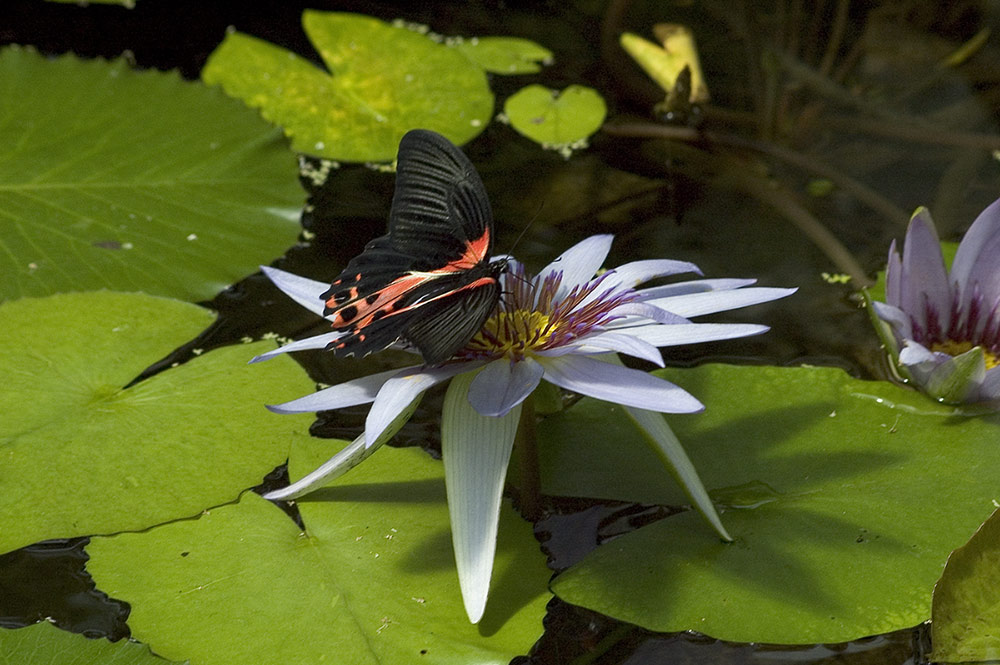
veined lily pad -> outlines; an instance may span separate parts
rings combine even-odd
[[[600,128],[606,115],[606,105],[601,95],[594,90],[583,86],[573,85],[560,92],[536,84],[522,89],[507,99],[503,109],[512,126],[521,134],[543,145],[553,147],[570,146],[586,139]]]
[[[89,665],[169,665],[168,661],[153,655],[147,646],[126,640],[113,643],[104,639],[91,639],[62,630],[46,622],[42,622],[31,626],[14,630],[0,628],[0,659],[3,663],[34,665],[56,664]]]
[[[493,591],[483,622],[474,626],[466,619],[454,566],[442,466],[420,450],[384,448],[334,484],[297,501],[307,532],[301,533],[282,511],[251,493],[238,503],[213,510],[196,519],[161,526],[147,532],[94,539],[88,548],[91,558],[88,567],[100,589],[131,604],[130,626],[134,635],[167,657],[188,657],[201,665],[337,662],[350,653],[350,663],[483,663],[505,665],[515,656],[526,652],[541,633],[549,575],[529,527],[508,508],[503,509]],[[335,442],[303,438],[293,450],[289,467],[293,479],[312,469],[336,451]]]
[[[845,641],[913,626],[930,617],[932,590],[950,552],[964,543],[993,509],[997,495],[996,469],[1000,467],[1000,416],[983,417],[932,402],[916,392],[887,383],[855,380],[838,369],[710,366],[662,373],[707,404],[705,413],[668,418],[719,508],[724,525],[737,541],[726,545],[691,511],[664,519],[603,545],[555,580],[553,589],[563,599],[657,631],[695,630],[724,640],[794,644]],[[541,432],[545,463],[559,462],[542,481],[558,477],[557,492],[674,504],[684,501],[679,491],[641,472],[651,453],[602,405],[584,400],[564,414],[550,418]]]
[[[274,345],[268,342],[217,349],[126,388],[144,369],[201,331],[214,317],[209,311],[187,303],[138,294],[92,292],[13,301],[0,305],[0,358],[0,403],[5,405],[0,430],[0,553],[45,539],[142,529],[158,523],[196,514],[203,509],[233,500],[286,459],[291,440],[308,428],[311,416],[274,417],[262,405],[298,396],[312,385],[292,360],[247,367],[247,360]]]
[[[1000,511],[996,511],[980,528],[967,543],[953,552],[935,589],[933,599],[932,635],[933,661],[947,663],[1000,661]]]
[[[446,136],[456,144],[463,144],[478,134],[492,116],[493,98],[483,70],[456,50],[436,42],[424,34],[362,15],[308,10],[303,13],[303,27],[330,71],[324,71],[296,54],[259,39],[236,32],[229,34],[210,57],[201,76],[208,84],[221,84],[226,93],[260,109],[266,119],[283,126],[296,150],[322,157],[347,161],[393,161],[401,136],[411,128],[429,128]]]
[[[281,135],[233,100],[200,84],[183,81],[176,73],[134,70],[124,61],[83,60],[72,56],[49,59],[25,48],[9,47],[0,52],[0,242],[0,300],[102,288],[139,291],[191,300],[205,300],[293,244],[299,232],[298,215],[304,195],[298,184],[296,164]]]

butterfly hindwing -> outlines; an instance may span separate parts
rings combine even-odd
[[[493,310],[500,295],[500,287],[497,279],[487,276],[455,292],[428,304],[425,311],[408,326],[404,335],[421,353],[427,363],[434,364],[442,362],[466,345],[471,338],[479,331]]]
[[[360,255],[353,258],[322,297],[334,329],[344,332],[329,348],[340,354],[362,356],[386,347],[403,337],[419,349],[427,363],[440,363],[462,348],[480,328],[499,300],[499,270],[490,264],[492,214],[483,184],[468,158],[445,138],[428,130],[415,130],[406,134],[400,142],[397,164],[397,178],[387,235],[372,240]]]

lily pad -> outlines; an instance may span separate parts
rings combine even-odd
[[[1000,511],[995,511],[965,545],[955,550],[949,558],[943,574],[934,591],[931,630],[934,661],[946,663],[1000,661]]]
[[[152,654],[147,646],[128,640],[124,640],[114,643],[104,639],[91,639],[62,630],[46,622],[41,622],[31,626],[14,630],[0,628],[0,661],[13,664],[51,665],[169,665],[167,661]]]
[[[724,640],[794,644],[846,641],[914,626],[930,617],[932,590],[950,552],[964,543],[995,507],[996,469],[1000,467],[1000,416],[978,417],[932,402],[914,391],[886,383],[855,380],[836,368],[790,368],[710,365],[661,373],[707,404],[705,413],[667,418],[702,477],[735,543],[723,544],[692,510],[667,518],[605,544],[554,580],[554,591],[563,599],[657,631],[695,630]],[[565,413],[551,417],[540,433],[548,461],[559,461],[560,469],[549,469],[543,481],[560,474],[558,492],[588,495],[592,487],[600,496],[673,504],[683,500],[678,488],[653,485],[649,474],[632,477],[647,462],[645,445],[602,405],[585,400]]]
[[[298,216],[304,195],[297,182],[297,166],[281,135],[238,103],[198,83],[185,82],[175,73],[133,70],[125,61],[83,60],[70,55],[49,60],[26,48],[8,47],[0,51],[0,201],[0,300],[102,288],[137,290],[189,300],[206,300],[294,243],[300,230]]]
[[[583,141],[599,129],[603,122],[607,111],[603,97],[593,89],[573,84],[560,92],[537,85],[531,85],[522,89],[506,100],[503,111],[516,131],[542,145],[556,147],[571,145]]]
[[[551,61],[553,55],[551,51],[530,40],[512,37],[481,37],[457,41],[454,47],[484,70],[498,74],[520,74],[535,73],[541,71],[541,65]]]
[[[295,150],[330,159],[361,162],[394,160],[401,135],[413,128],[432,129],[461,145],[477,135],[490,120],[494,100],[483,70],[459,52],[402,25],[391,25],[374,18],[356,14],[308,10],[303,13],[303,28],[330,71],[324,71],[296,54],[262,40],[233,31],[211,55],[201,75],[205,83],[222,85],[225,92],[260,110],[265,118],[284,127]]]
[[[131,604],[130,626],[134,635],[166,657],[188,657],[201,665],[335,662],[350,653],[350,663],[503,663],[528,650],[541,634],[549,574],[529,528],[508,506],[503,510],[493,593],[483,621],[476,627],[467,621],[455,572],[442,466],[420,450],[385,448],[335,483],[297,502],[307,531],[303,534],[281,510],[251,493],[238,503],[213,510],[196,519],[168,524],[146,532],[94,539],[88,549],[91,558],[88,568],[100,589]],[[329,440],[302,439],[293,450],[289,466],[293,479],[309,471],[336,451]]]
[[[236,499],[240,492],[259,483],[263,476],[286,459],[291,440],[309,427],[311,416],[276,417],[263,408],[264,403],[279,402],[307,391],[312,385],[292,360],[247,367],[248,359],[274,346],[267,342],[217,349],[125,388],[146,368],[201,331],[214,318],[211,313],[194,305],[140,294],[92,292],[13,301],[0,305],[0,358],[0,403],[5,405],[0,434],[0,553],[45,539],[142,529],[154,524],[199,513],[203,509]]]

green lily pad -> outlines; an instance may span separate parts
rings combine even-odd
[[[147,646],[128,640],[122,640],[116,643],[103,639],[91,639],[62,630],[46,622],[42,622],[27,627],[14,630],[0,628],[0,662],[13,664],[46,665],[169,665],[167,661],[152,654]]]
[[[570,146],[584,140],[599,129],[603,122],[607,111],[603,97],[593,89],[573,84],[560,92],[537,85],[530,85],[522,89],[506,100],[503,110],[515,130],[538,143],[553,147]]]
[[[300,230],[298,216],[304,195],[298,184],[296,164],[281,135],[235,101],[200,84],[183,81],[176,73],[132,70],[125,61],[84,60],[71,56],[49,59],[25,48],[9,47],[0,51],[0,206],[0,300],[103,288],[137,290],[189,300],[205,300],[293,244]]]
[[[563,599],[657,631],[693,630],[726,640],[793,644],[846,641],[914,626],[930,617],[932,590],[950,552],[964,543],[994,508],[996,469],[1000,467],[1000,416],[978,417],[933,402],[913,391],[887,383],[855,380],[838,369],[710,366],[662,372],[708,405],[703,414],[672,416],[667,419],[693,461],[736,542],[725,545],[693,510],[656,522],[600,547],[554,581],[554,591]],[[552,416],[540,433],[548,461],[559,461],[559,470],[549,469],[542,484],[560,473],[558,492],[675,504],[684,501],[678,489],[639,473],[650,454],[643,443],[601,404],[585,400],[563,414]]]
[[[943,574],[934,591],[931,630],[934,661],[947,663],[1000,661],[1000,511],[995,511],[965,545],[955,550],[949,558]]]
[[[481,37],[457,41],[454,47],[484,70],[498,74],[520,74],[535,73],[541,70],[541,65],[551,61],[553,55],[551,51],[528,39],[509,37]]]
[[[330,159],[361,162],[394,160],[401,135],[412,128],[427,128],[438,132],[460,145],[478,134],[491,117],[494,101],[483,70],[456,50],[436,42],[424,34],[363,15],[308,10],[303,13],[303,27],[328,68],[329,73],[285,49],[238,32],[231,33],[211,55],[201,75],[205,83],[221,84],[226,93],[260,109],[265,118],[284,127],[295,150]]]
[[[503,510],[493,590],[483,621],[474,627],[465,618],[451,544],[442,465],[416,449],[385,448],[332,485],[297,501],[307,531],[303,534],[281,510],[253,494],[245,495],[239,504],[215,509],[194,520],[172,523],[141,533],[92,540],[88,568],[100,589],[131,604],[129,623],[134,635],[166,657],[187,657],[202,665],[338,662],[348,653],[351,663],[488,663],[505,664],[528,649],[541,634],[549,574],[529,528],[508,506]],[[336,452],[330,441],[303,438],[292,451],[290,471],[293,478],[302,476]]]
[[[286,459],[291,439],[308,428],[312,416],[277,417],[262,406],[306,393],[313,385],[291,359],[247,367],[248,359],[274,346],[268,342],[217,349],[124,389],[146,368],[201,331],[214,317],[209,311],[187,303],[139,294],[92,292],[13,301],[0,305],[0,358],[0,403],[5,405],[0,434],[0,553],[45,539],[141,529],[232,500]]]

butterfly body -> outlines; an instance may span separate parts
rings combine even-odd
[[[484,186],[469,159],[443,136],[427,130],[412,130],[401,139],[397,162],[397,177],[387,234],[369,242],[362,253],[352,259],[322,297],[334,329],[344,333],[327,347],[342,355],[363,356],[382,349],[403,338],[416,347],[428,364],[439,364],[461,349],[482,326],[500,298],[500,274],[506,269],[506,260],[489,261],[492,248],[492,214]]]

